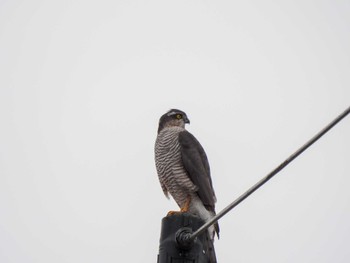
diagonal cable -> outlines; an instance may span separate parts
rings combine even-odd
[[[189,236],[189,240],[193,240],[199,235],[205,231],[213,224],[239,204],[269,180],[284,168],[303,152],[308,148],[326,133],[331,129],[345,117],[350,113],[350,106],[347,109],[331,122],[301,147],[291,155],[283,162],[277,167],[267,175],[250,188],[225,208],[207,222],[196,231]]]

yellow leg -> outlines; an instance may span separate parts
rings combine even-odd
[[[182,206],[184,207],[181,207],[180,211],[169,211],[167,214],[167,216],[170,216],[175,214],[184,213],[188,211],[190,206],[191,201],[191,197],[189,196],[188,196],[184,205]]]
[[[180,211],[183,212],[183,213],[188,211],[190,206],[191,201],[191,197],[189,196],[188,196],[184,205],[181,209]]]

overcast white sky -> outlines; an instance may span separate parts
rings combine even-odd
[[[218,212],[264,176],[350,105],[350,1],[163,1],[38,1],[0,0],[0,255],[1,263],[156,262],[161,220],[168,210],[177,209],[176,204],[163,196],[155,170],[153,151],[159,117],[170,108],[175,107],[186,111],[192,123],[188,128],[200,141],[206,150],[211,166],[214,185],[218,199],[217,208]],[[219,263],[238,262],[350,262],[350,120],[349,116],[270,182],[221,220],[221,239],[215,243]]]

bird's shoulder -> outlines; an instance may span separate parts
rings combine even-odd
[[[182,130],[184,131],[180,131],[178,135],[179,137],[179,141],[183,148],[195,148],[199,150],[204,152],[204,150],[202,146],[198,140],[193,134],[186,130]]]

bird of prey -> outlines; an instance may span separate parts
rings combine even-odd
[[[185,112],[177,109],[172,109],[162,115],[159,121],[158,133],[155,145],[155,159],[157,172],[162,189],[165,195],[169,198],[169,192],[180,208],[180,212],[188,212],[198,216],[203,220],[207,221],[215,215],[215,208],[216,198],[210,174],[210,169],[208,160],[205,151],[197,139],[189,132],[185,128],[185,124],[189,124],[190,122]],[[207,238],[208,243],[206,247],[209,254],[210,263],[216,263],[216,258],[213,244],[215,232],[219,238],[219,227],[217,223],[208,229]],[[170,211],[168,215],[176,212]]]

